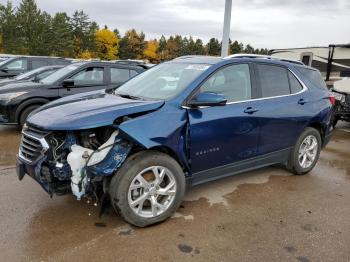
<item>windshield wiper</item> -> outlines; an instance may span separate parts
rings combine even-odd
[[[117,95],[124,98],[135,100],[144,100],[144,99],[139,97],[128,94],[118,93],[115,94]]]

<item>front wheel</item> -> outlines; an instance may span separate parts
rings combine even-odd
[[[297,141],[295,146],[291,153],[288,164],[287,166],[289,170],[295,174],[300,175],[306,174],[311,171],[316,164],[320,154],[321,148],[321,138],[320,134],[316,129],[312,128],[306,128],[304,132],[300,136]]]
[[[143,227],[148,226],[163,221],[172,215],[178,208],[183,198],[185,191],[185,178],[181,167],[174,159],[165,154],[155,151],[145,151],[136,154],[128,158],[121,168],[114,176],[111,181],[109,188],[109,193],[111,198],[111,202],[114,208],[127,222],[136,226]]]
[[[30,106],[23,110],[23,111],[20,116],[19,120],[19,124],[21,128],[25,123],[27,119],[30,114],[31,113],[39,107],[41,106],[39,105],[34,105]]]

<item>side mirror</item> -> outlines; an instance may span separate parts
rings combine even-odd
[[[1,71],[6,73],[10,70],[6,67],[4,68],[2,68]]]
[[[202,92],[204,93],[199,93],[195,98],[190,101],[189,101],[187,105],[190,107],[209,106],[222,106],[226,105],[227,101],[226,97],[224,95],[211,92]]]
[[[111,87],[107,87],[106,89],[106,93],[112,94],[114,91],[122,85],[122,83],[117,83],[119,84],[113,84],[113,86]]]
[[[75,83],[76,82],[72,79],[66,79],[62,82],[62,86],[65,87],[74,87]]]

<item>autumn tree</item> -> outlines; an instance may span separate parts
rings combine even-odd
[[[143,32],[139,33],[137,33],[135,29],[127,30],[123,38],[121,39],[120,44],[119,55],[121,59],[142,59],[146,43],[145,42],[145,35]]]
[[[104,59],[114,59],[118,56],[123,59],[141,59],[145,58],[155,62],[168,60],[179,56],[188,55],[211,55],[216,56],[220,54],[221,45],[218,39],[212,37],[206,45],[201,39],[190,36],[177,35],[166,38],[163,34],[159,40],[156,39],[145,42],[145,33],[139,33],[134,29],[128,30],[122,38],[118,29],[113,30],[113,38],[109,31],[99,30],[99,25],[90,19],[88,15],[82,11],[75,11],[72,16],[64,13],[49,14],[39,8],[34,0],[20,0],[18,6],[14,7],[10,0],[5,4],[0,4],[0,52],[4,53],[38,55],[49,55],[82,58],[92,58],[98,56]],[[269,50],[265,48],[256,49],[250,45],[245,46],[240,42],[229,39],[229,52],[233,54],[246,52],[246,53],[269,54]],[[114,36],[119,42],[119,51]]]
[[[175,58],[176,56],[177,58],[177,53],[178,47],[176,42],[173,36],[170,36],[166,43],[166,47],[164,53],[163,52],[164,58],[164,60],[170,60]]]
[[[164,35],[162,35],[160,39],[159,38],[157,53],[160,60],[160,61],[164,61],[165,57],[164,55],[166,48],[166,43],[167,41]]]
[[[73,47],[74,45],[73,51],[75,56],[79,56],[79,54],[83,52],[88,50],[91,52],[95,52],[95,42],[94,40],[96,31],[98,30],[98,26],[95,22],[91,22],[87,14],[82,11],[76,11],[73,16],[70,20],[72,28],[73,38]]]
[[[159,58],[157,52],[159,45],[157,40],[155,39],[153,40],[149,40],[151,41],[146,42],[146,47],[144,51],[144,58],[148,60],[152,63],[156,63],[159,62]]]
[[[121,36],[119,31],[117,28],[113,30],[114,33],[118,39],[121,39]]]
[[[109,28],[105,27],[104,29],[100,30],[99,30],[95,33],[95,37],[96,53],[98,57],[104,60],[113,60],[117,58],[119,40],[114,32],[107,29]]]
[[[94,54],[87,50],[86,50],[82,52],[75,58],[84,59],[90,59],[94,58]]]

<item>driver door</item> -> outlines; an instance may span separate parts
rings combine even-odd
[[[69,78],[69,79],[74,81],[74,85],[67,87],[60,87],[59,92],[60,97],[64,97],[64,96],[76,94],[84,92],[94,91],[96,90],[103,89],[107,88],[105,76],[104,70],[105,71],[104,67],[88,67],[83,69]]]
[[[190,150],[191,166],[193,177],[193,183],[195,184],[214,179],[221,176],[231,175],[230,174],[256,156],[257,150],[259,131],[258,121],[254,114],[259,110],[256,103],[251,100],[256,94],[251,75],[251,66],[248,64],[233,64],[220,69],[209,78],[206,81],[200,88],[199,92],[212,92],[224,95],[227,99],[227,104],[223,106],[189,108],[188,112],[190,127]]]

